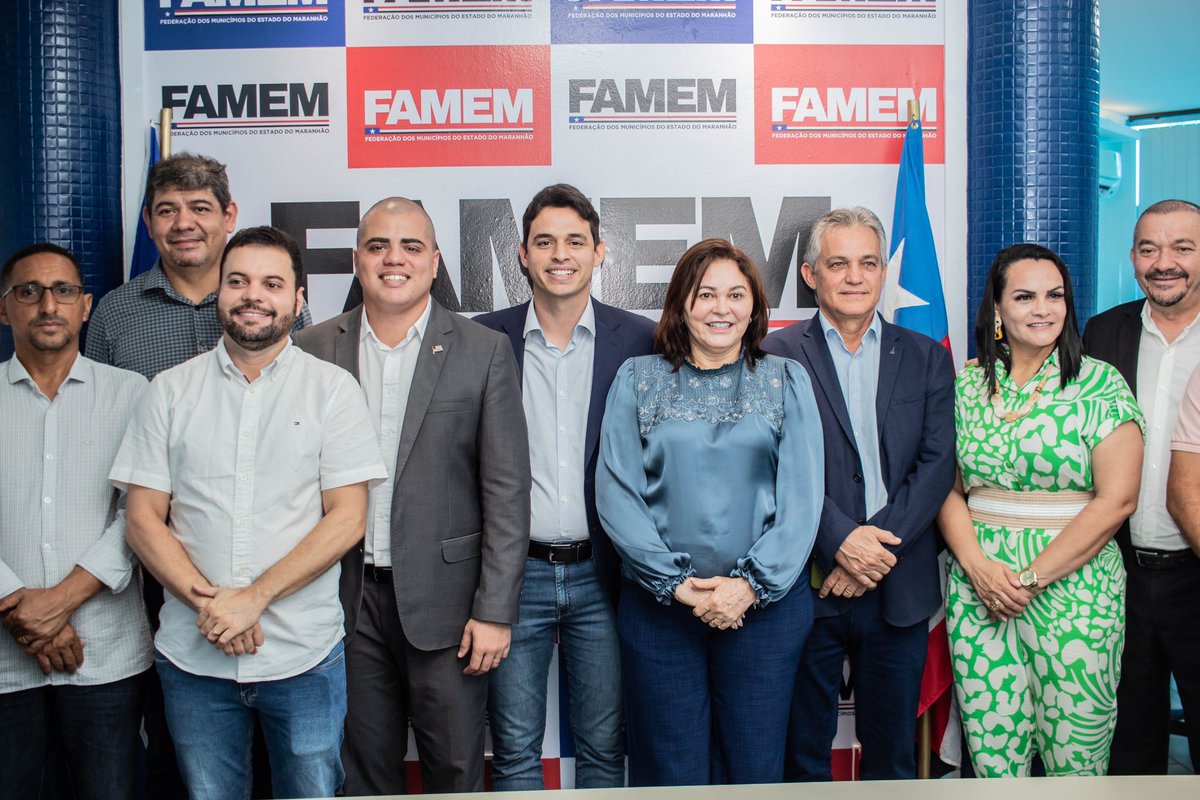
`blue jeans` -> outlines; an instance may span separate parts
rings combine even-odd
[[[565,666],[569,723],[575,743],[577,788],[621,787],[624,783],[624,761],[621,734],[621,692],[620,661],[614,613],[598,579],[595,563],[591,559],[575,564],[552,564],[544,560],[529,558],[520,600],[520,622],[513,627],[510,655],[491,675],[489,709],[493,742],[493,787],[499,791],[544,789],[544,782],[541,762],[547,703],[547,678],[557,636],[560,644],[560,659]]]
[[[134,793],[144,677],[140,675],[100,685],[58,685],[0,694],[0,793],[8,800],[33,800],[56,793],[42,784],[47,751],[55,747],[48,734],[55,730],[67,775],[60,781],[62,794],[84,800],[132,800]]]
[[[925,662],[928,638],[928,621],[905,627],[892,626],[883,619],[880,590],[874,590],[855,600],[844,614],[816,619],[807,644],[796,681],[789,735],[787,781],[831,781],[831,746],[836,733],[839,697],[845,657],[849,655],[852,687],[854,693],[856,735],[862,745],[861,778],[867,780],[916,778],[914,741],[921,678]]]
[[[677,602],[665,607],[643,588],[625,581],[619,605],[619,623],[632,786],[774,783],[782,781],[790,699],[801,652],[813,620],[813,603],[806,585],[801,582],[781,600],[760,609],[748,609],[742,629],[716,631],[695,617],[691,608]]]
[[[258,714],[268,749],[274,794],[279,798],[331,797],[341,785],[344,775],[339,754],[346,711],[346,689],[344,647],[340,641],[320,663],[300,675],[281,680],[246,683],[189,674],[156,652],[155,662],[163,687],[168,723],[179,763],[191,800],[249,800],[251,793],[250,753],[254,711]]]

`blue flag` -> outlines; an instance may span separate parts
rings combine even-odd
[[[152,269],[158,261],[159,254],[146,226],[142,215],[139,213],[133,253],[130,266],[129,277],[131,279]],[[151,125],[149,135],[149,155],[146,174],[160,159],[159,143],[155,128]]]
[[[892,323],[924,334],[951,350],[944,296],[931,225],[926,204],[922,131],[919,118],[910,122],[905,137],[899,167],[894,214],[891,235],[891,246],[885,316],[892,312]]]

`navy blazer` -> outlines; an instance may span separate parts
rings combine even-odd
[[[1142,319],[1143,307],[1146,301],[1142,299],[1121,304],[1091,318],[1085,327],[1083,335],[1083,348],[1086,355],[1107,362],[1118,369],[1136,399],[1137,387],[1138,357],[1143,326]],[[1114,536],[1126,558],[1132,558],[1129,519],[1125,519]]]
[[[600,522],[595,505],[595,476],[600,428],[610,387],[618,369],[628,358],[654,353],[653,333],[655,324],[645,317],[604,304],[592,298],[596,326],[592,383],[585,437],[585,503],[595,562],[602,583],[612,599],[617,597],[620,577],[620,560]],[[524,331],[530,302],[526,302],[508,309],[477,315],[473,320],[509,336],[519,370],[523,379]]]
[[[809,371],[821,416],[824,436],[826,497],[812,558],[828,573],[836,565],[835,554],[849,533],[864,523],[892,532],[902,543],[888,548],[897,556],[897,563],[875,591],[881,592],[883,619],[893,626],[909,626],[929,618],[942,602],[938,562],[939,543],[934,520],[953,485],[955,475],[954,374],[948,350],[928,337],[883,321],[876,407],[882,474],[889,502],[868,520],[860,457],[855,444],[843,394],[819,319],[815,316],[767,336],[763,347],[769,352],[797,360]],[[833,616],[848,611],[855,600],[838,597],[818,598],[815,589],[816,616]]]

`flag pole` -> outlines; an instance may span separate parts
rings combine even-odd
[[[159,143],[160,155],[163,159],[168,158],[171,154],[171,135],[172,111],[170,107],[165,107],[160,110]]]
[[[932,707],[921,714],[918,720],[919,757],[918,762],[917,776],[921,779],[927,779],[931,777],[931,752],[932,748],[931,735],[931,722],[930,718]],[[918,100],[914,98],[907,102],[908,120],[910,125],[918,121],[920,117],[920,105]]]

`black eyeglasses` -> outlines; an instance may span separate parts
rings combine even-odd
[[[53,286],[44,286],[38,283],[26,283],[12,286],[0,296],[0,300],[11,294],[21,304],[36,304],[40,302],[45,291],[50,291],[57,303],[66,304],[75,304],[84,292],[84,287],[76,284],[57,284]]]

